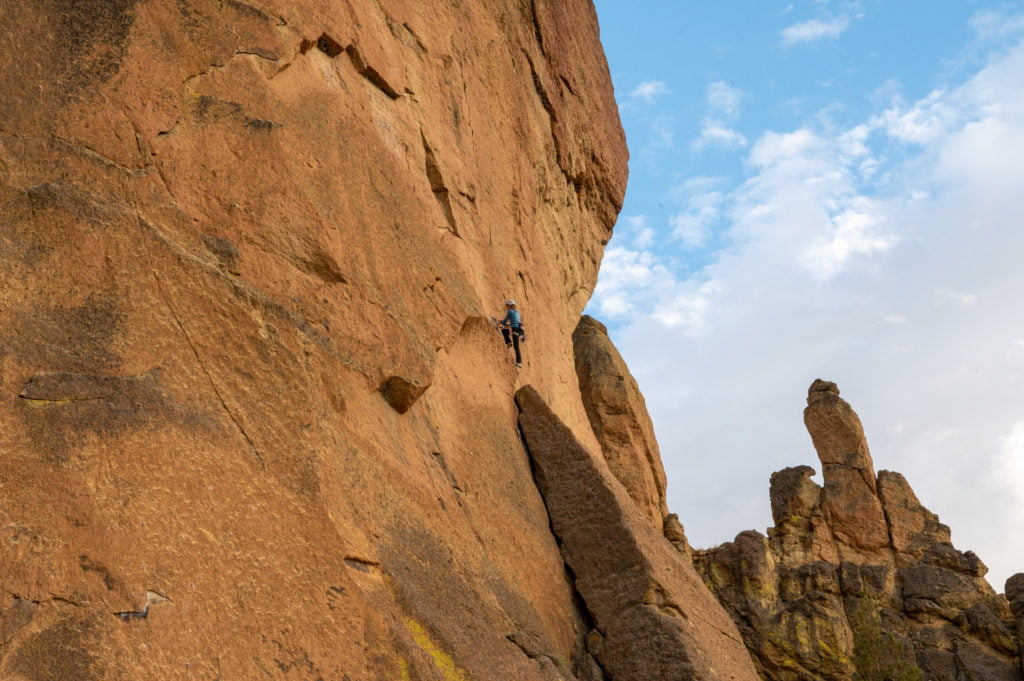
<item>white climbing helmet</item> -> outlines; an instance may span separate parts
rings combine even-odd
[[[515,306],[516,304],[515,300],[511,299],[510,299],[506,301],[506,306]]]

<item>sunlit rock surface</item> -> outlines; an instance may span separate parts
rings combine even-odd
[[[16,679],[569,679],[586,633],[518,433],[513,394],[521,379],[488,318],[515,297],[531,330],[523,373],[582,440],[597,446],[579,394],[570,335],[589,296],[625,187],[626,151],[591,1],[233,0],[46,0],[0,6],[0,430],[0,677]]]

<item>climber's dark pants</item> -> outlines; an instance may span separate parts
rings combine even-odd
[[[515,360],[517,364],[521,363],[520,339],[522,335],[522,330],[518,329],[502,328],[501,331],[507,346],[511,344],[514,348],[515,354]]]

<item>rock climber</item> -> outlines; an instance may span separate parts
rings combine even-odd
[[[507,347],[514,347],[516,366],[521,368],[522,360],[520,346],[520,342],[526,340],[526,336],[525,331],[522,325],[521,317],[516,308],[516,301],[511,299],[506,301],[506,313],[504,318],[498,322],[504,340]]]

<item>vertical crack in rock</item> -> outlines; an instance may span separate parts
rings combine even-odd
[[[730,679],[754,681],[758,676],[733,622],[713,598],[688,561],[652,525],[600,459],[587,450],[551,410],[533,387],[527,386],[516,392],[520,425],[535,472],[535,479],[546,505],[566,563],[573,573],[575,585],[604,640],[596,658],[614,681],[649,681],[653,679]]]
[[[544,43],[543,34],[539,15],[536,0],[531,0],[530,7],[531,16],[535,37],[538,46],[545,55],[547,54]]]
[[[454,214],[451,200],[450,191],[446,184],[432,147],[428,142],[425,135],[421,135],[425,157],[425,173],[432,191],[446,219],[449,231],[456,236],[460,236]]]
[[[191,350],[225,412],[249,446],[253,454],[263,468],[266,466],[264,458],[243,426],[229,407],[218,386],[174,308],[171,304],[158,275],[154,270],[153,275],[158,289],[165,304]]]

